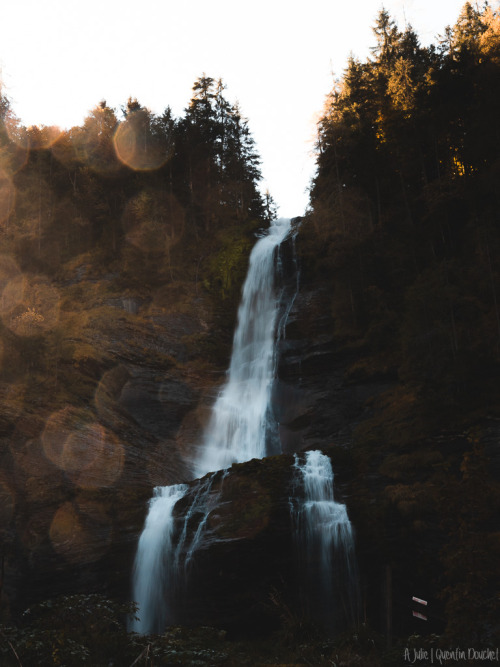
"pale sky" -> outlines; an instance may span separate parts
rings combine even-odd
[[[280,216],[290,217],[303,214],[308,200],[307,189],[314,172],[313,147],[316,121],[335,77],[341,76],[350,52],[364,60],[374,42],[372,27],[379,11],[383,5],[403,30],[405,21],[413,26],[424,45],[434,42],[447,25],[456,21],[465,0],[295,0],[257,0],[243,5],[231,0],[85,0],[0,0],[0,62],[5,93],[11,98],[14,111],[25,125],[58,125],[65,128],[81,124],[90,109],[104,99],[118,111],[130,95],[157,114],[170,104],[177,117],[189,103],[193,82],[204,73],[227,84],[226,97],[232,102],[239,101],[243,115],[247,117],[262,160],[263,188],[267,187],[278,204]]]

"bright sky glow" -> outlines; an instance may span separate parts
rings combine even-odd
[[[88,0],[82,2],[63,0],[20,0],[2,3],[0,10],[0,58],[5,92],[12,99],[14,111],[25,125],[80,125],[90,109],[103,99],[118,111],[130,96],[137,97],[140,103],[158,114],[169,104],[178,116],[190,101],[192,84],[203,73],[227,83],[226,98],[239,101],[242,112],[247,118],[262,159],[264,182],[280,207],[280,215],[289,217],[302,214],[308,202],[307,189],[314,171],[313,147],[316,121],[335,77],[341,76],[350,52],[364,60],[374,43],[372,27],[383,2],[379,0],[309,0],[303,3],[280,0],[258,0],[240,5],[232,0],[192,0],[188,2],[160,0]],[[410,22],[425,45],[435,41],[447,25],[455,23],[465,0],[385,0],[384,4],[401,29]]]

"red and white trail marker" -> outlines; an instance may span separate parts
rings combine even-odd
[[[428,602],[424,600],[414,596],[412,598],[413,602],[414,601],[425,606],[427,606]]]
[[[422,620],[426,621],[428,620],[426,616],[425,615],[420,613],[421,612],[413,611],[413,616]]]

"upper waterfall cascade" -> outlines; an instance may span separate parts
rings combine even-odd
[[[238,321],[234,336],[231,360],[227,380],[214,405],[197,459],[194,463],[196,476],[200,477],[208,472],[226,468],[235,462],[242,462],[255,458],[261,458],[266,455],[266,435],[268,427],[268,414],[274,371],[276,328],[280,300],[275,288],[275,250],[290,232],[291,223],[290,219],[279,219],[272,224],[267,235],[261,237],[252,250],[238,314]]]

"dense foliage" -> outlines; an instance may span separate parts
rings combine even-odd
[[[238,107],[229,103],[223,95],[224,84],[204,75],[194,83],[192,98],[183,117],[175,119],[169,107],[160,115],[155,115],[132,98],[122,110],[122,119],[103,101],[92,110],[81,126],[62,133],[55,127],[24,127],[17,121],[6,99],[2,98],[1,129],[2,187],[2,212],[1,231],[4,243],[11,243],[24,266],[36,267],[54,275],[61,264],[77,254],[98,247],[114,258],[125,257],[130,245],[135,249],[136,259],[146,261],[166,255],[171,262],[173,249],[183,239],[190,249],[199,251],[225,225],[266,219],[266,202],[257,187],[260,180],[259,160],[248,126]],[[178,264],[169,268],[174,275],[186,268]]]
[[[65,342],[74,337],[70,320],[62,311],[73,310],[82,295],[68,294],[65,307],[60,298],[62,286],[79,282],[84,276],[113,278],[116,290],[148,294],[160,285],[191,284],[212,297],[224,325],[231,324],[254,232],[269,222],[275,209],[271,196],[259,192],[260,162],[248,125],[239,108],[224,97],[224,83],[203,75],[193,85],[193,96],[182,117],[175,119],[169,107],[160,115],[154,114],[134,99],[129,99],[119,115],[103,101],[90,112],[83,125],[63,132],[54,127],[23,127],[15,116],[7,98],[3,97],[0,112],[0,291],[2,295],[0,332],[4,362],[0,370],[8,380],[24,371],[61,367]]]
[[[422,47],[411,25],[400,31],[386,10],[380,11],[374,28],[375,44],[366,63],[351,56],[346,70],[329,95],[319,127],[317,146],[317,172],[311,187],[311,209],[302,228],[302,256],[306,278],[328,289],[332,331],[340,349],[356,351],[356,360],[346,372],[346,383],[385,383],[386,390],[371,402],[369,419],[357,427],[356,452],[362,470],[374,470],[386,479],[386,513],[381,530],[392,545],[388,555],[402,581],[428,581],[430,594],[443,601],[448,637],[493,645],[498,634],[498,575],[492,563],[498,562],[498,515],[500,493],[488,427],[500,417],[499,373],[500,369],[500,131],[500,11],[465,3],[455,25],[448,27],[437,45]]]
[[[311,190],[311,214],[308,221],[311,264],[330,281],[336,334],[361,340],[381,371],[396,372],[402,381],[424,392],[446,410],[459,410],[463,402],[479,404],[498,399],[495,378],[499,360],[500,324],[498,305],[498,278],[500,271],[499,202],[500,138],[497,121],[500,114],[500,16],[486,5],[481,11],[466,3],[456,23],[437,46],[423,47],[410,25],[401,33],[385,10],[380,11],[374,30],[376,41],[371,58],[363,64],[352,56],[342,79],[334,85],[319,126],[317,172]]]

